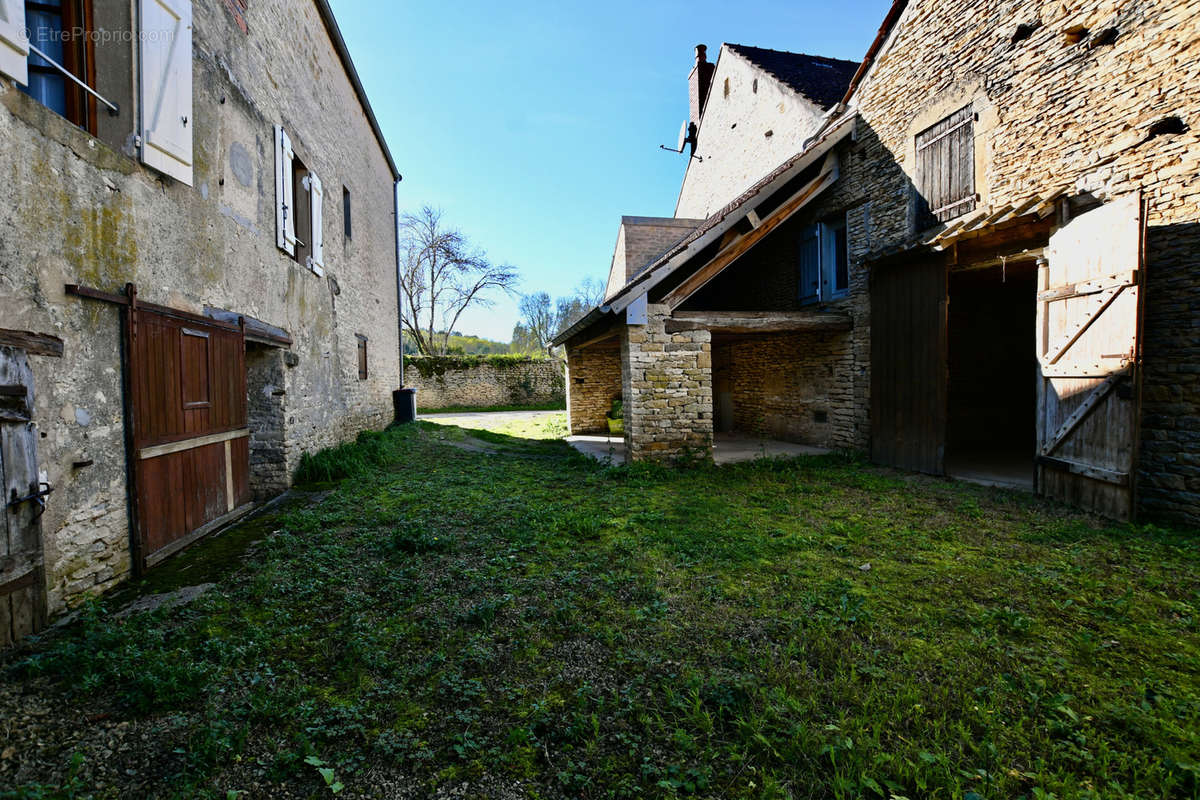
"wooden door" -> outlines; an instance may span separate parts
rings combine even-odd
[[[240,327],[188,315],[146,310],[134,304],[126,316],[133,425],[131,448],[135,477],[136,557],[141,568],[149,567],[250,508],[248,432],[244,334]]]
[[[0,486],[3,490],[3,520],[0,524],[0,648],[42,628],[45,623],[45,587],[40,519],[46,501],[45,486],[38,481],[37,432],[32,420],[33,399],[33,378],[24,350],[0,345]]]
[[[1142,300],[1143,219],[1140,196],[1135,193],[1075,217],[1051,237],[1045,263],[1040,266],[1037,323],[1038,361],[1038,487],[1040,494],[1118,519],[1131,519],[1134,512],[1134,479],[1139,431],[1139,336]]]
[[[943,257],[931,255],[915,258],[900,264],[875,267],[871,276],[871,457],[877,463],[932,474],[943,474],[946,430],[947,274]]]

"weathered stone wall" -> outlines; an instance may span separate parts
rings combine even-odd
[[[262,0],[246,8],[247,35],[221,0],[197,0],[194,4],[193,112],[194,187],[185,186],[145,168],[130,156],[137,109],[130,74],[104,73],[99,84],[120,101],[121,115],[103,122],[100,140],[71,125],[0,78],[0,231],[0,310],[1,326],[55,334],[66,343],[62,359],[33,357],[41,468],[55,489],[43,518],[49,606],[57,611],[87,591],[104,591],[130,572],[118,312],[114,307],[65,295],[64,284],[75,283],[117,293],[127,281],[137,283],[142,300],[200,313],[209,305],[247,314],[290,331],[295,366],[285,368],[280,402],[284,411],[282,473],[290,476],[302,453],[352,438],[361,429],[382,427],[391,420],[391,391],[399,385],[392,176],[314,5]],[[286,127],[302,160],[326,185],[324,208],[326,277],[319,277],[275,247],[273,123]],[[355,333],[370,340],[370,378],[358,380]],[[351,190],[354,218],[353,239],[343,237],[341,186]],[[121,4],[97,3],[97,26],[111,27],[101,12]],[[106,53],[105,63],[121,64],[120,53]],[[75,470],[72,462],[88,460],[94,464]]]
[[[676,217],[705,218],[714,213],[799,150],[820,124],[824,110],[729,48],[722,46],[698,134],[697,154],[704,160],[689,159],[675,210]]]
[[[571,434],[585,434],[608,433],[607,415],[611,409],[613,400],[622,397],[621,351],[619,338],[615,337],[580,348],[568,349],[566,364],[567,368],[566,379],[568,423]]]
[[[694,219],[623,216],[619,229],[605,294],[606,299],[615,295],[629,279],[701,224],[702,220]]]
[[[1200,304],[1200,68],[1200,1],[1091,0],[1057,3],[1030,0],[998,4],[977,0],[949,5],[927,2],[909,3],[897,29],[853,101],[861,115],[856,158],[840,184],[853,179],[872,199],[872,251],[902,241],[913,233],[914,136],[925,125],[970,102],[979,115],[975,140],[977,185],[981,206],[998,207],[1064,187],[1104,198],[1142,190],[1148,210],[1143,422],[1139,485],[1143,511],[1200,523],[1200,409],[1200,329],[1194,324]],[[1026,39],[1013,40],[1018,24],[1038,25]],[[1080,25],[1089,33],[1079,41],[1067,34]],[[1176,116],[1183,125],[1162,124]]]
[[[853,395],[854,377],[848,373],[852,363],[850,334],[805,332],[751,336],[713,345],[726,348],[735,430],[772,438],[825,447],[853,447],[859,444]]]
[[[805,443],[865,450],[869,445],[870,386],[869,273],[863,263],[870,240],[871,204],[858,195],[863,190],[852,182],[838,182],[812,204],[784,224],[681,306],[684,311],[822,311],[848,314],[853,322],[851,331],[830,336],[810,333],[780,337],[754,336],[737,343],[730,368],[743,371],[735,383],[734,404],[739,429]],[[799,304],[799,240],[802,230],[811,223],[843,216],[847,223],[850,289],[845,296],[823,304]],[[774,372],[761,367],[763,356],[783,358]],[[812,420],[818,405],[828,411],[828,422],[820,425]],[[754,389],[754,381],[767,381],[774,389],[761,391]],[[780,374],[795,367],[801,371],[793,375]],[[854,155],[843,155],[843,162],[854,162]]]
[[[713,433],[711,334],[706,330],[671,334],[665,332],[665,322],[669,314],[666,305],[650,304],[648,308],[647,325],[623,326],[621,335],[622,388],[624,401],[626,453],[631,460],[663,460],[684,457],[711,458]]]
[[[565,403],[564,364],[561,359],[520,359],[451,356],[447,357],[405,357],[405,382],[408,387],[417,389],[417,408],[444,408],[474,406],[539,405]]]

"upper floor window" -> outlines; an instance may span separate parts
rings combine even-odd
[[[799,300],[802,304],[831,301],[847,295],[849,288],[849,264],[847,231],[845,215],[807,226],[801,233],[799,258],[800,268]]]
[[[190,186],[193,178],[192,43],[192,0],[139,0],[135,3],[96,3],[92,0],[0,0],[0,74],[9,77],[24,93],[116,148],[123,147],[131,127],[135,131],[141,162],[163,174]],[[121,120],[113,125],[96,124],[98,109]],[[137,30],[130,30],[131,5],[136,7]],[[129,75],[130,64],[137,64],[137,74]],[[129,112],[137,105],[136,120]]]
[[[95,86],[95,58],[92,31],[92,4],[90,0],[39,0],[25,3],[25,19],[31,47],[28,54],[28,83],[20,89],[52,110],[93,134],[96,134],[96,102],[70,76],[91,87]]]
[[[275,129],[277,246],[318,275],[324,275],[323,240],[323,186],[319,177],[305,166],[294,151],[290,137],[282,127],[277,125]]]
[[[974,146],[974,115],[972,107],[968,105],[940,121],[916,136],[916,168],[919,196],[918,220],[921,227],[936,221],[947,221],[975,209],[976,205]]]

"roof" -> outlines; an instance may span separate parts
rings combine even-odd
[[[715,213],[646,267],[640,270],[622,289],[556,336],[552,342],[554,346],[560,345],[608,314],[624,310],[633,299],[669,275],[691,258],[694,245],[699,246],[728,230],[762,201],[845,138],[853,134],[857,117],[852,113],[843,116],[824,130],[820,135],[808,141],[802,150],[785,161],[724,207]]]
[[[860,66],[859,62],[782,51],[737,44],[726,44],[725,47],[743,57],[787,86],[823,108],[831,106],[841,100]]]
[[[317,8],[344,69],[352,84],[374,134],[393,175],[394,181],[400,181],[402,177],[396,165],[352,60],[328,0],[314,0]]]

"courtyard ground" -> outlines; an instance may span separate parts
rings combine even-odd
[[[306,460],[303,489],[262,515],[171,560],[140,584],[82,609],[77,619],[0,658],[0,797],[773,798],[1195,798],[1200,794],[1200,536],[1195,532],[1110,524],[1012,492],[878,469],[844,454],[679,469],[639,465],[611,468],[564,445],[562,416],[502,423],[489,432],[418,422]],[[117,614],[139,597],[142,610]]]

